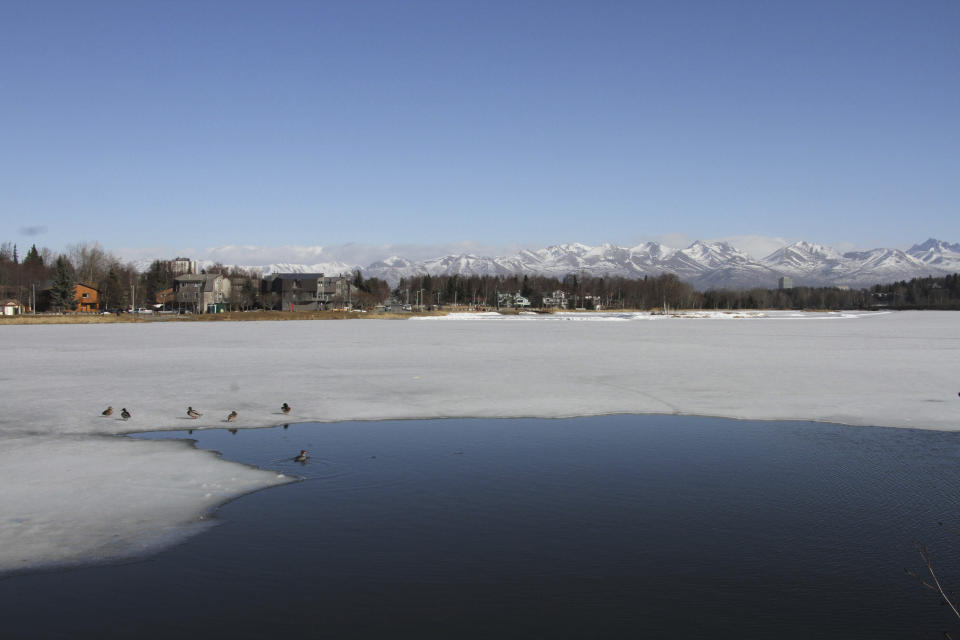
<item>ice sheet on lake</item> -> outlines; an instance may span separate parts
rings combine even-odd
[[[742,319],[720,312],[705,312],[708,318],[613,314],[596,315],[514,316],[407,321],[375,320],[315,322],[168,323],[98,325],[0,326],[0,342],[7,364],[0,376],[3,410],[0,427],[0,571],[27,565],[133,552],[183,531],[178,526],[196,522],[212,503],[280,481],[275,474],[223,461],[181,443],[146,442],[105,436],[136,430],[266,426],[292,422],[395,418],[567,416],[613,413],[685,413],[737,418],[818,420],[860,425],[953,429],[960,427],[960,378],[960,316],[949,312],[910,312],[883,314],[774,314]],[[205,414],[195,421],[184,415],[189,404]],[[129,423],[117,418],[121,406],[133,411]],[[109,403],[118,411],[110,418],[99,414]],[[284,401],[294,408],[289,418],[278,411]],[[223,422],[232,409],[240,414],[235,424]]]
[[[47,436],[0,436],[0,476],[4,484],[0,497],[0,572],[82,560],[102,560],[142,555],[176,542],[206,525],[205,517],[214,507],[233,496],[294,479],[238,464],[224,464],[211,452],[201,451],[182,441],[149,441],[103,436]]]

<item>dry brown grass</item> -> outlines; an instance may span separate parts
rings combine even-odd
[[[135,314],[109,315],[81,314],[0,316],[0,325],[94,324],[166,322],[268,321],[335,320],[366,319],[406,319],[416,316],[441,316],[447,313],[443,311],[408,313],[359,313],[344,311],[307,311],[294,312],[272,311],[254,311],[250,312],[230,312],[215,314],[167,315],[161,314]]]
[[[344,311],[254,311],[250,312],[228,312],[216,314],[173,316],[174,321],[275,321],[326,320],[377,319],[405,319],[415,316],[439,316],[446,315],[446,312],[390,313],[375,313],[371,312],[363,313]]]
[[[0,317],[0,325],[38,325],[61,324],[108,324],[126,321],[116,316],[104,316],[89,314],[45,315],[31,315],[27,314],[16,316],[4,316]]]

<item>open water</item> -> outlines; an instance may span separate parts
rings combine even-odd
[[[694,417],[626,415],[568,419],[398,421],[291,425],[287,428],[154,433],[137,437],[190,439],[231,459],[300,476],[304,481],[242,497],[216,511],[220,525],[161,554],[125,563],[12,576],[0,581],[0,636],[14,638],[199,637],[449,638],[941,638],[945,629],[960,637],[960,625],[932,593],[903,572],[923,567],[913,541],[928,543],[939,575],[949,584],[960,587],[960,539],[949,527],[960,527],[960,434],[791,422],[753,422]],[[305,465],[291,461],[301,448],[312,455]]]

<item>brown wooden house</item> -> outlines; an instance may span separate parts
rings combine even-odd
[[[77,303],[76,312],[97,313],[101,312],[100,303],[100,297],[98,289],[82,283],[75,284],[75,298]]]
[[[66,308],[62,311],[72,311],[86,313],[98,313],[101,311],[100,304],[100,296],[99,292],[96,288],[86,284],[80,283],[76,283],[74,290],[74,300],[76,305],[73,310]],[[41,312],[58,311],[52,307],[51,294],[51,289],[48,281],[37,293],[38,298],[37,303],[37,310]]]
[[[161,305],[163,309],[174,309],[175,299],[174,289],[171,287],[155,293],[155,301],[157,305]]]

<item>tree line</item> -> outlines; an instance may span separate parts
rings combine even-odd
[[[31,247],[22,259],[17,245],[9,242],[0,243],[0,297],[17,299],[23,306],[45,311],[66,312],[76,310],[75,285],[80,283],[98,290],[101,309],[113,310],[154,306],[160,293],[173,288],[175,278],[170,260],[156,260],[141,274],[131,262],[124,262],[95,243],[83,243],[69,246],[64,253],[56,254],[46,248]],[[215,264],[206,272],[224,274],[237,284],[232,289],[232,306],[241,309],[254,308],[260,305],[259,274]]]
[[[46,302],[53,310],[70,311],[76,309],[75,284],[82,283],[98,289],[102,307],[116,307],[129,305],[131,301],[131,290],[139,281],[140,276],[132,264],[123,262],[115,256],[107,252],[97,243],[83,243],[70,246],[65,252],[57,254],[45,247],[38,249],[34,243],[22,258],[16,244],[4,241],[0,246],[0,294],[5,298],[14,298],[27,307],[34,307],[34,298],[39,304],[40,292],[45,290],[50,294]],[[143,299],[137,294],[138,301]]]
[[[720,289],[704,291],[701,307],[711,309],[748,309],[753,308],[826,310],[847,309],[872,309],[885,308],[901,310],[918,309],[943,310],[960,310],[960,273],[942,277],[924,277],[884,284],[878,284],[868,288],[854,289],[831,287],[814,287],[798,286],[791,289],[758,289],[740,290]]]
[[[618,308],[645,309],[666,307],[673,308],[693,308],[699,305],[699,295],[689,283],[682,282],[674,273],[633,279],[617,276],[609,277],[569,274],[562,278],[540,275],[424,275],[402,278],[392,292],[394,299],[407,304],[440,305],[456,304],[472,306],[497,307],[499,293],[519,294],[528,300],[531,307],[544,307],[544,300],[559,290],[564,293],[568,308]]]
[[[554,291],[564,291],[568,307],[592,309],[597,304],[606,309],[702,309],[725,310],[754,309],[802,309],[819,310],[888,308],[895,309],[960,309],[960,274],[912,279],[860,289],[798,286],[788,289],[755,288],[742,290],[722,288],[698,291],[672,273],[639,278],[609,277],[569,274],[562,278],[537,275],[470,275],[420,275],[403,278],[391,294],[396,300],[410,304],[442,305],[459,304],[492,307],[497,305],[498,293],[518,293],[529,300],[533,308],[544,306],[542,301]]]
[[[535,308],[546,306],[543,301],[557,291],[564,292],[568,308],[643,309],[712,309],[733,310],[753,308],[786,309],[960,309],[960,275],[918,278],[860,289],[798,286],[790,289],[715,289],[699,292],[672,273],[636,278],[594,276],[572,273],[561,278],[542,275],[417,275],[405,277],[393,289],[381,278],[364,278],[360,270],[353,273],[352,283],[359,292],[354,304],[368,309],[391,298],[402,304],[433,306],[459,305],[497,307],[499,293],[520,294]],[[77,282],[98,289],[102,309],[152,306],[160,293],[173,288],[174,276],[170,260],[156,260],[142,273],[94,243],[76,244],[59,254],[33,244],[22,258],[16,244],[0,242],[0,297],[16,299],[31,307],[34,291],[47,290],[53,310],[71,311],[77,307],[72,293]],[[220,273],[232,279],[231,308],[240,309],[271,307],[260,289],[260,274],[217,263],[205,269],[203,273]]]

